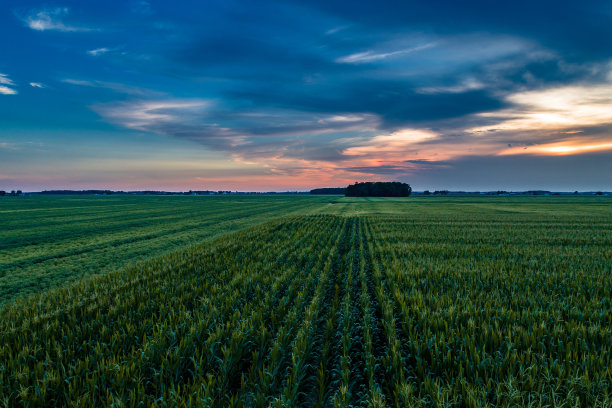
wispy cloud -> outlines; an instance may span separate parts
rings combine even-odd
[[[7,95],[13,95],[17,94],[17,91],[11,88],[4,86],[0,85],[0,94]]]
[[[414,91],[421,94],[432,94],[455,93],[460,93],[477,90],[483,89],[487,86],[478,80],[471,78],[469,78],[455,85],[447,86],[424,87],[418,88]]]
[[[94,81],[82,80],[67,78],[68,79],[63,79],[62,82],[63,82],[74,85],[83,86],[95,87],[99,86]]]
[[[88,50],[87,53],[88,54],[92,56],[96,56],[100,55],[105,54],[111,51],[111,49],[104,47],[100,48],[94,49],[91,50]]]
[[[346,29],[349,28],[349,25],[344,25],[342,26],[338,26],[330,29],[325,32],[326,35],[331,35]]]
[[[410,166],[394,165],[380,164],[382,165],[368,166],[356,166],[343,168],[343,170],[350,172],[355,173],[374,176],[395,176],[407,174],[414,170],[414,167]]]
[[[506,131],[566,130],[575,131],[581,127],[594,126],[612,123],[612,85],[598,84],[600,85],[582,85],[568,86],[521,92],[510,94],[506,98],[514,107],[498,111],[478,114],[479,117],[498,119],[498,122],[488,126],[470,129],[471,132]]]
[[[0,73],[0,94],[7,95],[12,95],[17,94],[17,91],[10,87],[15,85],[13,81],[9,78],[7,74],[4,74]]]
[[[511,147],[499,153],[500,156],[508,155],[523,154],[550,155],[568,155],[612,150],[612,143],[603,141],[595,144],[592,144],[579,139],[570,139],[567,140],[551,143],[529,146],[523,146]]]
[[[149,131],[156,129],[163,133],[163,129],[168,129],[168,126],[178,131],[181,123],[188,127],[188,116],[198,118],[204,117],[206,108],[210,106],[211,102],[204,99],[199,99],[183,100],[177,99],[175,100],[145,101],[135,101],[128,103],[99,105],[93,108],[108,120],[112,122],[134,130]]]
[[[64,23],[62,18],[69,14],[69,8],[65,7],[61,8],[47,9],[33,11],[24,18],[22,18],[23,22],[31,29],[39,31],[46,31],[77,32],[94,31],[95,29],[88,27],[77,26]]]
[[[0,72],[0,84],[9,85],[14,85],[14,82],[9,78],[7,74],[1,74]]]
[[[132,12],[137,13],[135,14],[149,15],[153,14],[153,10],[150,3],[147,1],[142,0],[138,1],[134,1],[132,4],[131,8]]]
[[[214,118],[214,126],[232,133],[248,136],[267,136],[315,134],[335,131],[358,130],[373,130],[377,121],[376,115],[364,114],[327,115],[287,110],[260,110],[244,112],[236,112],[231,107],[215,105],[212,100],[198,98],[188,99],[167,98],[167,99],[144,101],[140,100],[98,105],[95,110],[102,113],[105,118],[121,118],[120,123],[130,128],[131,118],[140,119],[144,118],[151,119],[151,122],[138,122],[149,130],[155,131],[156,127],[163,124],[166,128],[178,129],[180,125],[193,125],[194,129],[204,129],[206,124]],[[161,116],[152,113],[161,111],[166,112]]]
[[[13,151],[18,150],[18,146],[12,143],[6,142],[0,142],[0,149],[2,150],[6,150]]]
[[[429,166],[446,166],[446,168],[449,164],[449,162],[447,161],[433,160],[425,159],[416,159],[412,160],[405,160],[406,163]]]
[[[415,145],[425,141],[437,138],[437,134],[427,130],[413,129],[403,129],[392,133],[379,135],[372,138],[362,145],[349,148],[344,151],[345,156],[353,156],[378,158],[382,157],[405,161],[407,152],[418,150]]]
[[[346,63],[355,64],[366,63],[385,59],[396,56],[408,54],[433,47],[436,44],[432,42],[415,47],[388,52],[378,52],[371,50],[363,52],[351,54],[347,56],[341,57],[336,59],[336,62],[341,63]]]
[[[211,149],[229,153],[237,160],[243,162],[261,162],[276,163],[300,160],[333,162],[341,158],[341,150],[351,143],[344,132],[353,132],[357,134],[372,132],[380,125],[378,116],[370,114],[323,114],[285,109],[255,109],[243,112],[216,100],[167,98],[155,100],[137,100],[94,105],[92,109],[107,121],[126,128],[169,136],[177,139],[193,141]],[[271,168],[276,168],[272,163]]]
[[[78,86],[106,89],[119,93],[124,94],[142,96],[147,96],[151,97],[156,95],[160,95],[163,93],[155,91],[125,84],[113,82],[94,80],[85,80],[70,78],[62,79],[62,82]]]
[[[45,88],[46,86],[44,84],[37,82],[30,82],[30,86],[36,88]]]
[[[445,168],[452,165],[451,161],[462,157],[496,155],[507,146],[508,140],[493,133],[485,135],[471,134],[460,129],[454,129],[455,136],[447,129],[404,128],[394,131],[385,131],[378,115],[362,113],[339,113],[333,114],[271,109],[238,111],[218,100],[165,98],[156,100],[136,100],[95,105],[91,108],[107,121],[128,129],[164,135],[177,139],[194,141],[210,149],[227,153],[238,163],[261,164],[272,174],[285,177],[308,177],[316,167],[316,177],[323,177],[327,171],[336,174],[338,179],[353,180],[354,176],[391,178],[435,168]]]

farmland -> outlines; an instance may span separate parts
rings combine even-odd
[[[263,209],[237,218],[232,233],[185,228],[190,234],[176,238],[176,250],[106,273],[71,274],[73,283],[4,305],[0,322],[0,393],[6,406],[213,406],[217,407],[482,406],[611,406],[612,397],[612,203],[608,198],[570,197],[430,197],[387,199],[324,197],[260,198]],[[168,228],[186,218],[205,227],[207,218],[224,217],[236,198],[219,203],[220,211],[201,215],[184,196],[167,208]],[[146,207],[139,225],[153,235],[157,224],[147,224]],[[13,247],[2,247],[7,260],[22,248],[16,242]],[[98,208],[82,214],[83,222],[100,214],[105,207]],[[28,220],[31,237],[40,225]],[[87,256],[83,260],[93,271],[97,265]],[[79,227],[68,224],[65,228],[77,235]],[[152,246],[152,255],[169,249],[160,247]],[[130,247],[124,247],[124,260],[131,257]],[[62,214],[53,204],[59,226]],[[116,233],[131,234],[118,225]],[[66,222],[73,215],[64,211]],[[55,248],[50,237],[47,248]],[[32,215],[42,217],[39,208]]]
[[[39,292],[89,276],[116,270],[149,258],[193,245],[217,235],[231,232],[281,216],[294,213],[304,214],[316,208],[321,199],[316,197],[273,196],[261,197],[179,197],[82,196],[48,197],[43,196],[0,200],[0,217],[2,228],[0,232],[0,305],[18,297]]]

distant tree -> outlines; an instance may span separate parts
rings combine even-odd
[[[310,194],[325,195],[340,195],[345,194],[345,192],[346,188],[342,187],[340,188],[319,188],[311,190],[310,189]]]
[[[409,184],[398,182],[367,182],[359,183],[360,182],[347,186],[345,193],[346,196],[359,197],[371,196],[372,197],[406,197],[411,194],[412,190]]]
[[[426,190],[422,193],[425,195],[429,195],[432,193],[428,190]]]
[[[573,195],[574,193],[574,195],[578,195],[578,191],[574,191]]]
[[[21,190],[17,190],[16,193],[17,196],[19,196],[23,193],[22,192]]]
[[[2,190],[0,190],[0,196],[5,196],[6,194],[6,192]]]
[[[11,196],[16,196],[16,194],[15,190],[11,190],[10,195]]]
[[[597,190],[596,195],[603,195],[603,192],[602,191],[598,191]]]
[[[446,195],[448,194],[448,190],[436,190],[438,191],[434,191],[434,195]]]

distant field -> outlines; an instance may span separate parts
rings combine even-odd
[[[270,220],[118,271],[80,280],[72,285],[5,305],[0,320],[0,395],[5,405],[283,407],[535,406],[611,406],[612,397],[612,200],[604,197],[419,197],[403,199],[369,199],[334,197],[257,197],[264,206],[279,198],[278,217]],[[173,202],[176,208],[190,207],[187,196]],[[229,198],[220,207],[240,207]]]
[[[212,237],[241,229],[281,216],[292,214],[305,214],[328,202],[326,198],[314,197],[276,196],[219,197],[181,196],[59,196],[51,197],[0,197],[0,305],[21,296],[32,294],[88,276],[116,270],[149,258],[194,245]]]
[[[514,215],[516,220],[520,221],[522,215],[529,216],[538,216],[557,218],[569,217],[568,220],[591,222],[608,222],[612,216],[612,197],[532,196],[414,196],[406,198],[387,198],[373,197],[369,198],[353,197],[329,196],[326,204],[315,211],[319,213],[342,215],[401,215],[421,219],[430,217],[447,219],[452,218],[463,219],[467,222],[477,222],[480,215],[489,218],[500,216]]]

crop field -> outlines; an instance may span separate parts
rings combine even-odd
[[[322,198],[286,196],[247,197],[115,196],[110,197],[100,196],[43,196],[0,200],[0,305],[21,296],[35,293],[88,276],[116,270],[152,257],[197,244],[206,239],[254,225],[281,216],[294,213],[303,214],[315,209]]]
[[[121,269],[73,281],[68,285],[4,304],[0,311],[0,402],[6,406],[331,407],[560,407],[610,407],[612,398],[612,201],[604,197],[416,197],[396,199],[372,199],[333,197],[291,197],[272,217],[250,215],[232,233],[186,237],[181,246],[207,237],[201,244],[166,253]],[[19,249],[17,245],[6,250],[6,257]],[[82,216],[94,218],[100,209]],[[175,201],[177,209],[188,201]],[[168,208],[168,218],[178,213]]]

